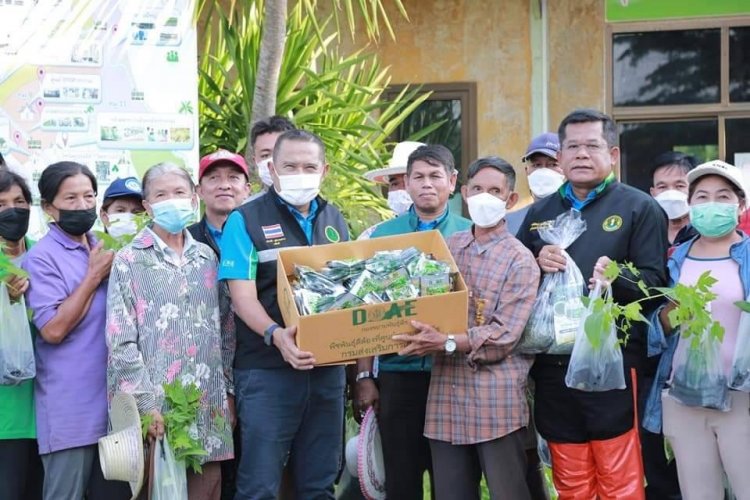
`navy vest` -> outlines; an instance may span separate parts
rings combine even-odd
[[[258,253],[258,263],[255,281],[258,299],[269,316],[279,325],[285,326],[277,301],[277,254],[279,249],[287,247],[310,246],[304,231],[288,208],[272,188],[263,195],[235,209],[243,216],[246,229]],[[261,332],[254,332],[235,314],[237,337],[237,348],[234,368],[242,369],[265,368],[279,368],[288,366],[275,346],[265,346]],[[318,196],[318,208],[313,224],[313,246],[348,240],[348,228],[339,210]]]

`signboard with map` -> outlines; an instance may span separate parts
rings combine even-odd
[[[195,0],[0,0],[0,150],[10,167],[24,176],[32,189],[36,216],[32,218],[31,234],[36,236],[44,231],[36,185],[41,171],[51,163],[66,160],[87,164],[97,176],[100,196],[113,179],[134,175],[140,177],[148,167],[159,162],[171,161],[196,173],[198,160],[197,83],[197,44],[194,17]]]

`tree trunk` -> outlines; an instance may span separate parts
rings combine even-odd
[[[245,155],[247,161],[251,165],[252,155],[252,145],[250,141],[250,132],[253,125],[256,121],[265,119],[275,114],[279,77],[286,37],[287,0],[265,0],[264,5],[263,27],[261,37],[259,57],[254,90],[251,118],[248,124],[248,140]]]

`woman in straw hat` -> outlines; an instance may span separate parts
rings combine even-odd
[[[229,396],[232,392],[233,330],[219,319],[229,317],[228,303],[220,315],[218,287],[216,279],[217,259],[211,247],[195,241],[185,228],[193,220],[197,206],[194,184],[186,171],[172,164],[162,163],[149,168],[143,179],[144,205],[154,223],[136,235],[135,239],[118,253],[113,263],[108,292],[106,337],[110,355],[107,373],[110,394],[120,391],[133,394],[141,415],[150,414],[154,419],[149,433],[153,438],[164,435],[164,384],[179,380],[184,384],[195,383],[203,393],[194,433],[206,452],[202,474],[188,473],[188,489],[191,498],[206,500],[218,499],[220,494],[220,461],[233,458]]]

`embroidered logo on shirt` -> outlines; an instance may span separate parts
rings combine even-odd
[[[284,234],[280,224],[275,224],[268,226],[262,226],[262,230],[265,238],[268,240],[279,239],[284,237]]]
[[[608,232],[612,232],[617,230],[621,227],[623,222],[622,218],[618,215],[611,215],[605,219],[602,225],[603,230]]]
[[[339,232],[333,227],[331,226],[326,226],[324,231],[326,237],[330,242],[335,243],[339,242],[341,240]]]

